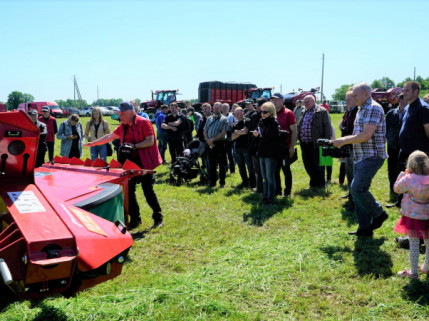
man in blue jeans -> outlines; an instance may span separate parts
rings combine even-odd
[[[372,179],[383,164],[387,156],[385,145],[386,124],[382,107],[371,98],[371,86],[363,82],[353,86],[353,96],[359,108],[354,125],[354,130],[352,135],[346,136],[332,141],[335,147],[340,147],[347,144],[353,144],[354,158],[354,177],[351,186],[351,191],[355,205],[355,210],[359,226],[357,230],[349,233],[351,235],[372,237],[374,229],[378,229],[388,217],[387,214],[369,191]]]
[[[168,133],[166,130],[162,128],[162,123],[164,122],[165,118],[165,117],[169,111],[169,109],[167,105],[162,105],[158,111],[157,112],[155,118],[155,122],[157,129],[158,148],[162,158],[163,164],[167,163],[166,162],[165,157],[165,152],[167,148],[168,138]]]

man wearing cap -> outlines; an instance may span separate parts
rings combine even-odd
[[[204,127],[204,134],[205,140],[209,148],[208,150],[209,166],[209,187],[216,187],[217,177],[217,167],[219,164],[219,182],[221,188],[225,186],[226,170],[226,154],[225,145],[226,133],[229,125],[226,117],[221,114],[222,104],[219,102],[215,102],[213,106],[213,115],[209,117]]]
[[[249,132],[251,133],[258,128],[259,121],[261,120],[261,106],[267,101],[265,97],[260,97],[262,98],[257,99],[256,103],[257,109],[255,110],[253,102],[251,99],[246,101],[245,105],[248,112],[245,116],[250,119],[249,126]],[[255,174],[256,182],[256,191],[259,193],[263,193],[263,181],[259,158],[256,152],[257,150],[257,140],[254,135],[250,135],[250,153],[252,157],[252,161]]]
[[[302,104],[301,100],[297,100],[295,104],[296,104],[296,106],[293,111],[296,119],[296,123],[299,124],[300,120],[302,115],[305,110],[305,108]]]
[[[167,148],[168,138],[168,134],[166,130],[162,128],[162,124],[164,121],[169,109],[167,105],[162,105],[159,110],[158,109],[155,118],[155,123],[157,128],[158,148],[164,165],[166,163],[165,156],[165,152]]]
[[[35,165],[35,168],[39,167],[46,162],[44,161],[46,150],[47,149],[46,142],[47,130],[46,125],[38,120],[38,114],[37,110],[32,109],[27,112],[27,113],[29,117],[33,122],[39,129],[40,130],[40,134],[39,143],[37,147],[37,153]]]
[[[168,134],[168,144],[170,152],[172,163],[176,161],[176,156],[182,156],[184,150],[185,134],[186,134],[187,122],[186,116],[179,112],[178,108],[177,103],[173,102],[169,104],[170,108],[170,113],[166,115],[164,122],[161,126]]]
[[[200,122],[202,118],[202,116],[198,111],[197,113],[193,107],[189,107],[188,109],[187,107],[187,114],[189,118],[194,124],[194,128],[197,133],[198,131]]]
[[[301,118],[298,128],[298,135],[300,142],[303,162],[306,171],[310,178],[310,188],[325,188],[324,168],[319,163],[319,147],[317,141],[319,138],[330,139],[332,134],[331,120],[326,109],[316,104],[315,99],[312,95],[307,95],[304,99],[304,105],[306,109]]]
[[[296,120],[294,114],[291,110],[285,108],[284,103],[284,96],[280,93],[275,93],[270,99],[273,103],[275,105],[278,124],[279,122],[280,129],[289,132],[288,138],[288,145],[289,149],[287,155],[281,155],[277,162],[276,169],[276,195],[282,195],[281,185],[281,181],[280,172],[282,170],[285,177],[285,183],[284,196],[290,196],[292,187],[292,173],[290,167],[290,160],[294,155],[295,151],[295,147],[297,136],[297,129]]]
[[[121,123],[112,133],[104,136],[92,142],[86,143],[85,146],[95,146],[105,144],[119,137],[121,146],[125,143],[134,147],[137,155],[129,159],[142,168],[148,170],[153,170],[163,162],[157,146],[155,133],[151,122],[146,118],[136,115],[132,104],[128,102],[122,102],[119,106],[119,115]],[[152,208],[154,224],[152,228],[162,227],[164,225],[163,216],[159,202],[153,186],[155,180],[153,174],[152,173],[132,178],[129,182],[129,213],[130,217],[129,228],[132,229],[141,224],[140,209],[136,197],[136,184],[141,183],[144,195],[148,204]]]
[[[49,161],[52,162],[53,160],[54,152],[55,136],[57,132],[57,124],[56,119],[52,116],[50,114],[50,107],[48,106],[43,106],[42,109],[42,116],[39,117],[39,121],[45,124],[47,128],[46,145],[47,143]]]

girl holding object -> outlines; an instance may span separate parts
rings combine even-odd
[[[420,151],[415,151],[408,158],[406,171],[400,173],[394,185],[394,192],[400,194],[404,194],[401,205],[401,212],[402,216],[394,228],[396,232],[408,235],[410,243],[410,258],[411,270],[405,269],[402,271],[398,272],[398,276],[414,279],[418,279],[418,272],[425,274],[429,274],[429,159],[427,155]],[[426,247],[425,259],[423,266],[418,266],[419,254],[419,239],[424,239]]]

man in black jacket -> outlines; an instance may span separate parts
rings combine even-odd
[[[40,135],[35,165],[35,168],[40,167],[44,162],[45,155],[47,148],[46,139],[47,133],[47,129],[46,125],[38,120],[38,112],[35,110],[29,110],[27,113],[29,117],[33,122],[39,129],[40,131]]]

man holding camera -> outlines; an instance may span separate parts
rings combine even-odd
[[[371,98],[371,86],[364,82],[353,85],[353,96],[359,108],[354,125],[354,130],[352,135],[347,136],[331,141],[335,147],[340,147],[347,144],[353,144],[354,162],[354,177],[351,186],[351,191],[355,205],[355,210],[359,226],[357,230],[349,233],[351,235],[372,237],[374,229],[378,229],[388,217],[387,214],[369,191],[372,179],[382,166],[387,156],[385,145],[386,140],[385,138],[386,128],[383,108]]]
[[[95,146],[105,144],[119,137],[120,139],[121,148],[133,151],[129,155],[128,159],[135,163],[143,169],[152,170],[162,164],[162,160],[156,142],[155,132],[151,123],[148,119],[142,117],[135,114],[133,105],[128,102],[122,102],[119,107],[120,110],[119,115],[121,123],[113,132],[85,145],[86,146]],[[136,176],[129,181],[128,192],[130,221],[128,226],[131,230],[141,224],[140,209],[136,197],[136,184],[141,183],[144,195],[148,204],[152,208],[153,214],[154,224],[152,228],[162,227],[164,225],[163,216],[159,202],[153,186],[155,180],[152,173],[141,176]],[[118,159],[122,159],[120,154]]]

